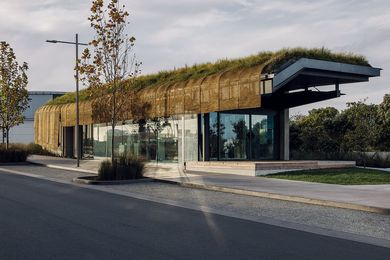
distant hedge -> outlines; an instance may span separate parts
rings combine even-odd
[[[5,149],[5,145],[4,144],[0,144],[0,163],[15,162],[25,162],[27,158],[30,154],[40,155],[51,156],[57,156],[57,155],[43,148],[39,145],[34,143],[29,143],[31,144],[10,144],[8,150]]]
[[[2,146],[0,146],[0,163],[20,162],[25,162],[29,154],[27,150],[25,149],[21,149],[12,147],[7,150]]]

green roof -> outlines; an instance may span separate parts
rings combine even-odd
[[[131,87],[126,79],[124,83],[128,89],[132,88],[138,90],[153,85],[168,83],[172,83],[205,77],[214,74],[219,73],[228,69],[237,69],[253,67],[259,65],[264,64],[265,66],[263,71],[268,73],[277,71],[282,65],[289,61],[301,58],[307,58],[338,62],[359,65],[370,66],[367,60],[364,56],[358,55],[351,53],[338,53],[332,52],[328,49],[324,48],[314,48],[310,49],[302,48],[294,48],[290,49],[284,49],[274,52],[269,51],[265,52],[261,52],[255,55],[234,59],[221,59],[213,63],[196,64],[192,66],[177,69],[169,71],[162,71],[154,74],[138,76]],[[75,91],[64,95],[53,100],[48,103],[50,105],[73,103],[75,102]],[[80,101],[86,101],[90,96],[87,89],[80,90],[79,97]]]

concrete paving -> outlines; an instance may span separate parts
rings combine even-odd
[[[178,168],[177,164],[162,164],[158,167],[154,164],[147,164],[146,176],[195,188],[202,188],[219,191],[285,200],[321,205],[353,209],[381,213],[386,214],[390,214],[390,185],[343,185],[325,184],[285,180],[228,174],[224,174],[208,172],[183,172]],[[31,162],[66,169],[78,170],[75,166],[75,160],[43,156],[34,156],[28,159]],[[97,168],[100,162],[99,160],[81,161],[81,168],[90,172],[97,172]]]
[[[28,157],[28,161],[35,164],[44,165],[48,167],[55,168],[64,169],[82,172],[94,174],[97,174],[98,168],[102,160],[102,159],[80,160],[80,167],[77,167],[75,159],[58,157],[50,156],[34,155],[32,155]]]
[[[231,191],[240,190],[247,191],[246,195],[255,195],[259,192],[259,196],[269,196],[270,198],[283,199],[299,202],[304,202],[328,206],[342,207],[360,210],[371,211],[390,214],[390,185],[342,185],[326,184],[265,178],[259,177],[236,176],[228,174],[205,174],[193,177],[181,178],[174,178],[170,180],[209,187],[223,187],[231,189]],[[312,200],[306,201],[304,199]]]

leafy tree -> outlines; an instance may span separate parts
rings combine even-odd
[[[9,143],[9,132],[11,128],[24,122],[23,112],[28,108],[28,102],[29,102],[27,89],[28,79],[27,74],[28,66],[26,62],[21,65],[17,62],[15,54],[13,50],[8,43],[2,41],[0,44],[0,126],[6,134],[6,149],[8,149]]]
[[[380,131],[378,143],[378,147],[382,150],[389,151],[390,149],[390,94],[386,94],[384,97],[383,101],[378,107],[379,120],[381,125],[379,131]]]
[[[125,104],[128,98],[123,93],[125,89],[124,79],[127,79],[130,84],[140,72],[140,63],[136,61],[134,51],[135,38],[126,34],[126,27],[129,23],[127,19],[130,14],[125,10],[125,6],[120,4],[118,0],[110,0],[106,6],[103,0],[92,0],[91,14],[88,19],[92,28],[95,32],[95,37],[89,44],[93,50],[85,49],[82,55],[80,68],[81,80],[88,85],[92,99],[93,114],[98,116],[97,120],[102,121],[110,120],[113,134],[116,125],[129,109]],[[111,136],[111,160],[115,159],[114,150],[114,135]]]
[[[379,113],[381,117],[382,117],[384,122],[390,122],[390,94],[385,94],[383,100],[383,101],[379,106]]]
[[[370,150],[375,150],[377,144],[377,140],[379,136],[379,122],[378,111],[377,106],[372,104],[370,105],[365,104],[363,100],[358,102],[347,103],[348,110],[347,108],[344,112],[344,115],[349,124],[348,128],[344,136],[343,142],[343,146],[344,150],[349,151],[355,151],[366,152]]]
[[[365,100],[357,102],[348,103],[347,108],[343,111],[339,112],[334,108],[326,108],[316,109],[309,111],[309,115],[291,118],[290,127],[290,145],[293,156],[296,155],[305,159],[309,157],[312,159],[325,159],[321,157],[322,155],[329,159],[345,159],[345,157],[357,152],[363,165],[365,165],[368,151],[379,151],[377,150],[389,151],[390,145],[390,96],[388,93],[381,104],[377,105],[369,104],[364,104]]]
[[[326,108],[314,109],[310,111],[308,116],[299,118],[296,122],[298,124],[291,129],[296,130],[297,126],[300,128],[301,133],[299,136],[301,147],[300,148],[307,151],[324,152],[337,151],[339,147],[336,141],[332,138],[335,134],[333,128],[334,122],[339,113],[338,110],[332,107],[328,107]]]

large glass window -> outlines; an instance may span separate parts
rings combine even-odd
[[[83,158],[93,158],[93,136],[92,125],[83,125],[82,128],[82,136],[83,154]]]
[[[274,115],[239,114],[227,113],[209,113],[209,124],[208,129],[209,135],[208,139],[209,157],[210,160],[254,160],[275,159],[274,121]]]
[[[93,140],[94,140],[93,144],[94,156],[101,157],[107,157],[107,138],[108,138],[107,134],[109,126],[105,124],[95,124],[97,125],[93,125]]]
[[[173,162],[178,160],[178,132],[177,121],[170,118],[160,118],[152,120],[140,120],[136,122],[128,121],[115,127],[114,136],[114,151],[116,156],[131,153],[137,156],[140,156],[149,161],[162,161]],[[94,156],[101,157],[111,157],[111,143],[112,131],[111,126],[104,124],[98,124],[93,126],[93,145]]]
[[[214,112],[212,113],[210,113],[209,120],[209,142],[210,156],[210,160],[218,160],[219,156],[218,157],[219,149],[219,138],[218,127],[219,129],[218,120],[218,113]]]
[[[228,159],[233,160],[248,159],[249,155],[249,115],[237,114],[227,114],[221,113],[220,116],[220,159]]]
[[[252,146],[252,159],[274,159],[274,117],[265,115],[252,115],[252,120],[251,118],[252,124],[252,142],[251,140]]]
[[[154,128],[158,137],[157,144],[157,155],[156,159],[160,162],[176,162],[178,159],[178,143],[177,124],[177,120],[173,120],[168,118],[162,118],[159,122]]]
[[[197,114],[190,114],[183,117],[179,117],[177,124],[179,136],[178,141],[179,161],[182,162],[182,160],[187,161],[198,161],[198,118]],[[184,149],[184,155],[183,152],[183,147]],[[184,139],[183,137],[184,134]]]

